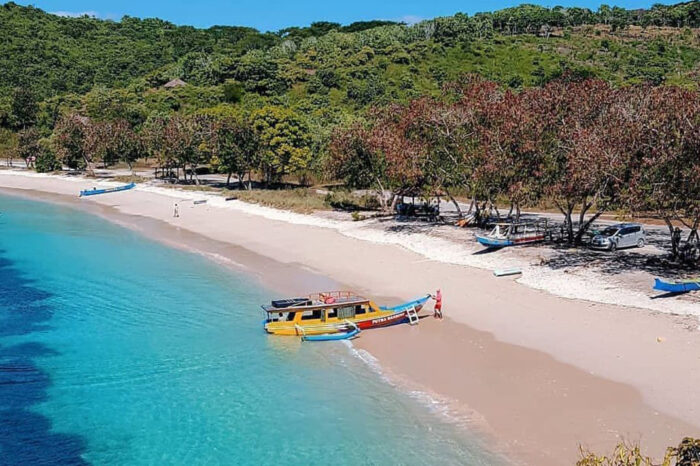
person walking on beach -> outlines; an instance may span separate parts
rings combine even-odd
[[[176,218],[179,218],[179,208],[178,203],[175,203],[174,208],[174,212],[173,216]]]
[[[442,294],[440,289],[438,289],[435,296],[432,296],[435,301],[434,309],[434,313],[433,317],[437,319],[441,319],[443,318],[442,309]]]

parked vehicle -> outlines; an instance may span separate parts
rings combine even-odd
[[[610,226],[594,236],[591,242],[591,247],[595,249],[600,249],[614,251],[623,248],[637,247],[641,248],[646,245],[646,233],[641,224],[633,223],[623,223]]]

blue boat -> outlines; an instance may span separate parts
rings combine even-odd
[[[543,241],[545,238],[546,225],[542,228],[539,224],[529,223],[497,223],[494,228],[489,234],[485,235],[475,234],[476,240],[482,245],[488,248],[500,248]]]
[[[124,191],[132,189],[136,186],[134,182],[124,186],[114,187],[115,188],[98,189],[94,188],[91,190],[80,190],[80,197],[111,193],[116,192]]]
[[[655,283],[653,288],[656,290],[663,291],[669,293],[681,293],[700,290],[700,278],[690,279],[691,280],[670,281],[666,281],[656,278]]]
[[[325,334],[315,335],[302,336],[302,341],[334,341],[350,339],[354,337],[360,333],[360,329],[354,326],[351,330]]]
[[[426,295],[411,301],[406,302],[396,306],[391,307],[387,306],[380,306],[380,310],[385,310],[397,312],[405,311],[411,308],[415,308],[416,311],[420,311],[427,301],[431,298],[431,294]]]

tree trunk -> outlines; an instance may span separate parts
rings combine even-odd
[[[476,201],[475,197],[472,197],[471,202],[469,208],[467,212],[467,215],[471,214],[473,210],[476,203]]]
[[[499,210],[495,204],[491,201],[489,201],[490,207],[489,206],[490,211],[495,211],[496,213],[497,218],[500,222],[501,218],[501,215]]]
[[[566,210],[562,205],[557,202],[556,204],[560,211],[565,217],[564,228],[566,229],[567,237],[567,243],[572,244],[574,239],[573,230],[572,216],[573,206],[569,201],[566,206]]]
[[[226,187],[227,188],[229,188],[230,184],[230,180],[232,176],[232,174],[230,171],[227,176]]]
[[[380,179],[378,177],[374,179],[377,184],[378,188],[377,194],[378,200],[383,211],[386,212],[387,210],[387,205],[386,200],[384,194],[385,191]],[[395,206],[395,200],[396,199],[392,200],[392,209],[392,213]]]
[[[586,197],[582,202],[582,207],[579,216],[578,230],[575,236],[575,240],[574,241],[576,245],[580,245],[581,240],[583,236],[594,220],[595,221],[603,212],[598,212],[587,222],[585,222],[585,218],[586,214],[593,204],[588,202]]]
[[[86,170],[89,176],[94,176],[95,174],[94,169],[94,165],[91,159],[87,157],[83,157],[84,161],[86,164]]]
[[[594,221],[598,219],[602,215],[603,211],[597,211],[588,221],[579,224],[579,228],[575,238],[575,244],[580,245],[584,234],[586,233]]]
[[[458,213],[459,219],[463,218],[463,213],[461,208],[458,202],[457,201],[451,194],[447,189],[445,189],[445,193],[446,193],[448,197],[455,207]],[[439,197],[438,199],[438,207],[439,205]]]
[[[675,259],[678,257],[679,249],[679,236],[675,234],[675,229],[672,222],[670,217],[665,216],[664,221],[666,224],[670,234],[671,238],[671,250],[672,258]]]
[[[390,206],[390,212],[395,212],[397,202],[398,202],[399,197],[398,195],[394,195]]]
[[[196,167],[191,165],[192,175],[190,175],[194,177],[196,185],[199,186],[200,184],[200,183],[197,172]]]

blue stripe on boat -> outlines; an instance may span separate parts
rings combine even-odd
[[[653,288],[656,290],[672,293],[680,293],[684,292],[700,290],[700,279],[695,281],[681,282],[669,282],[656,278],[655,283]]]
[[[423,306],[432,296],[428,294],[429,295],[410,301],[392,307],[384,306],[380,306],[380,310],[400,312],[405,310],[413,306],[417,308]]]
[[[361,332],[358,328],[354,328],[354,329],[348,332],[342,332],[330,334],[313,335],[303,336],[302,339],[304,341],[328,341],[343,340],[351,338],[355,336]]]
[[[122,191],[129,190],[135,187],[135,183],[130,183],[130,184],[118,187],[112,188],[99,189],[85,190],[80,191],[80,197],[96,195]]]

